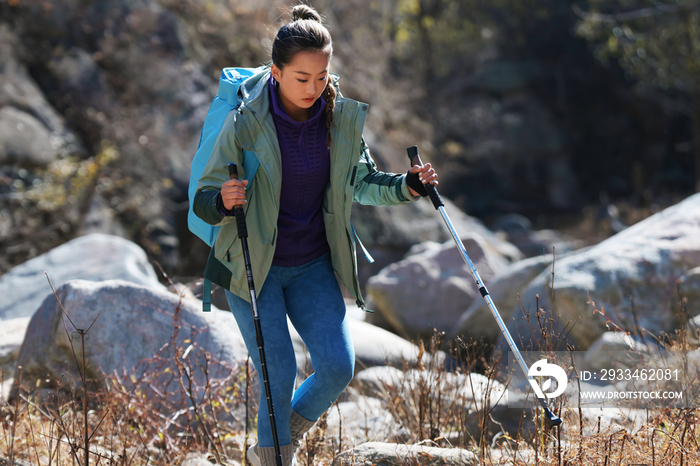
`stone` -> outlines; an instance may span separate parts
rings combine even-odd
[[[45,167],[55,160],[58,154],[57,149],[53,146],[50,132],[41,122],[31,115],[12,107],[7,106],[0,108],[0,165],[11,165],[15,164],[25,167]]]
[[[78,231],[78,236],[83,236],[96,233],[105,234],[127,238],[128,236],[125,229],[116,217],[114,210],[111,208],[107,200],[101,194],[95,194],[92,198],[89,205],[88,210]]]
[[[210,455],[203,453],[193,452],[189,452],[185,457],[182,463],[179,463],[183,466],[210,466],[217,463],[216,462],[214,455]]]
[[[415,366],[419,349],[416,345],[388,331],[363,321],[349,319],[349,325],[355,351],[355,373],[361,373],[367,368],[389,364],[401,366],[405,363],[411,366]],[[288,325],[297,360],[298,374],[302,380],[312,372],[312,366],[309,354],[303,341],[288,319]],[[445,359],[444,354],[440,354],[441,360]]]
[[[522,260],[511,265],[494,277],[486,286],[497,310],[505,323],[510,322],[518,305],[518,296],[530,283],[537,276],[551,264],[552,259],[546,255]],[[497,342],[501,332],[496,320],[484,299],[475,299],[458,319],[452,330],[447,332],[447,338],[454,340],[458,337],[467,342],[473,341],[488,345],[492,345]]]
[[[176,371],[188,369],[193,382],[193,395],[201,399],[206,382],[202,367],[206,364],[212,385],[238,371],[245,363],[248,354],[232,314],[219,312],[202,313],[200,305],[162,289],[143,286],[121,280],[96,282],[73,279],[58,289],[57,294],[65,311],[64,315],[54,296],[48,297],[31,319],[25,339],[20,349],[17,364],[22,366],[23,390],[50,389],[81,392],[80,376],[75,362],[82,363],[81,337],[73,325],[87,333],[85,344],[86,371],[90,389],[104,388],[113,383],[124,385],[126,389],[161,398],[168,402],[153,404],[167,410],[170,402],[176,410],[183,403]],[[182,364],[181,370],[174,364],[176,351]],[[233,403],[231,408],[237,412],[241,403]],[[257,377],[253,376],[253,387],[257,386]]]
[[[14,458],[12,464],[13,462],[12,466],[32,466],[32,463],[22,460]],[[9,466],[9,460],[8,458],[0,457],[0,466]]]
[[[4,371],[4,366],[13,362],[16,358],[20,347],[24,339],[25,333],[30,321],[30,317],[20,317],[22,318],[9,319],[2,321],[2,326],[0,326],[0,372],[6,375]]]
[[[569,238],[566,235],[555,230],[546,229],[542,230],[534,230],[531,222],[524,216],[517,214],[507,214],[499,217],[490,226],[495,232],[503,232],[506,236],[508,241],[514,245],[527,257],[533,257],[543,255],[551,255],[554,251],[558,254],[582,248],[584,244],[580,241]]]
[[[659,354],[660,349],[655,349],[653,345],[640,341],[638,337],[631,336],[624,332],[613,332],[609,331],[602,334],[590,347],[586,352],[582,362],[582,369],[593,371],[599,371],[602,369],[619,369],[639,367],[641,363],[654,354]]]
[[[422,392],[435,407],[439,399],[442,418],[462,418],[466,435],[476,438],[480,436],[480,418],[485,409],[490,410],[491,416],[500,425],[494,426],[492,422],[489,431],[502,428],[514,436],[520,429],[522,409],[526,401],[526,394],[510,390],[504,384],[477,373],[466,374],[447,372],[440,370],[424,370],[412,369],[405,372],[392,367],[376,367],[367,369],[356,376],[354,383],[360,394],[376,397],[383,400],[389,411],[415,417],[415,419],[397,419],[400,423],[415,424],[418,414],[411,412],[413,408],[401,406],[408,400],[417,400]],[[525,418],[522,430],[526,431],[531,421]]]
[[[605,331],[618,328],[635,334],[637,325],[647,334],[658,335],[672,332],[680,326],[678,282],[683,277],[688,277],[682,287],[687,309],[700,309],[700,280],[690,279],[695,275],[690,273],[700,262],[700,194],[696,194],[675,205],[666,209],[581,252],[575,252],[556,261],[554,281],[554,303],[550,303],[552,276],[549,270],[542,271],[522,292],[521,296],[525,312],[518,306],[512,306],[513,322],[508,323],[508,327],[515,340],[522,343],[521,349],[540,345],[532,333],[539,334],[535,305],[539,295],[539,306],[546,314],[539,319],[549,323],[551,317],[555,335],[568,326],[569,332],[565,340],[580,350],[587,350]],[[505,348],[505,341],[501,335],[496,346]]]
[[[333,461],[332,466],[353,466],[357,465],[390,466],[401,464],[406,464],[432,466],[442,465],[459,466],[474,466],[478,464],[478,459],[475,454],[469,451],[455,448],[449,449],[416,445],[410,445],[391,443],[367,442],[341,454]]]
[[[482,299],[469,269],[453,241],[448,241],[436,248],[432,246],[420,253],[408,256],[403,260],[387,267],[369,280],[367,287],[368,293],[385,319],[401,334],[412,336],[417,335],[430,335],[434,329],[440,332],[450,331],[463,313],[475,300]],[[494,253],[480,236],[472,234],[461,239],[483,282],[489,280],[499,272],[505,269],[508,263],[503,257]]]
[[[14,381],[14,375],[16,366],[16,362],[30,319],[29,317],[24,317],[5,320],[0,324],[0,398],[7,400]]]
[[[361,250],[358,246],[358,268],[361,284],[364,286],[368,279],[377,274],[385,267],[404,258],[410,248],[421,243],[430,242],[442,243],[452,241],[452,237],[440,214],[427,199],[401,206],[365,206],[354,202],[352,209],[353,224],[361,241],[375,259],[375,263],[369,263],[364,258]],[[445,208],[454,227],[461,234],[467,232],[479,235],[487,246],[494,254],[502,256],[509,262],[517,261],[524,256],[518,249],[484,226],[481,221],[466,214],[447,198],[443,197]]]
[[[70,241],[26,262],[15,267],[0,277],[0,319],[5,319],[31,316],[52,291],[47,280],[46,273],[55,289],[70,280],[79,279],[97,281],[113,279],[119,279],[163,290],[164,288],[158,281],[157,276],[144,251],[137,245],[120,237],[101,234],[90,234]]]
[[[383,402],[375,398],[361,396],[351,401],[341,402],[329,409],[327,420],[327,434],[336,438],[342,427],[343,443],[353,445],[357,445],[364,442],[383,440],[406,441],[410,439],[388,410],[384,406]]]
[[[376,366],[364,370],[355,376],[354,382],[359,388],[360,393],[376,397],[380,396],[389,389],[396,389],[400,384],[404,377],[404,372],[396,367],[388,366]]]
[[[0,107],[13,112],[20,112],[31,117],[41,125],[40,131],[42,135],[46,132],[50,133],[54,142],[62,149],[67,149],[67,153],[80,152],[84,150],[76,141],[76,137],[68,130],[64,119],[47,100],[42,90],[30,75],[26,67],[18,58],[19,45],[22,41],[10,28],[8,24],[0,24]],[[51,143],[52,152],[57,148]],[[40,165],[45,165],[43,159]]]

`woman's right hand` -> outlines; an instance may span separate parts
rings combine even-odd
[[[221,194],[224,208],[229,211],[237,206],[241,206],[246,203],[245,197],[246,187],[248,184],[248,180],[240,180],[232,179],[227,181],[222,185]]]

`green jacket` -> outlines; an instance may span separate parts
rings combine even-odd
[[[253,276],[259,293],[271,266],[274,254],[281,192],[281,156],[273,119],[269,110],[270,103],[268,87],[270,74],[267,70],[248,79],[240,85],[239,94],[242,102],[238,110],[230,113],[224,123],[212,154],[199,181],[193,207],[195,214],[211,225],[223,225],[207,261],[204,277],[250,302],[244,261],[234,217],[221,215],[216,206],[216,198],[224,182],[228,180],[227,163],[234,162],[238,163],[240,179],[247,179],[246,173],[242,170],[244,157],[257,157],[259,166],[247,188],[245,209]],[[327,239],[330,248],[332,264],[342,283],[355,296],[358,306],[365,308],[359,286],[354,231],[350,225],[351,204],[353,200],[369,205],[391,205],[407,203],[414,200],[407,188],[405,175],[378,172],[362,136],[362,131],[368,108],[366,104],[338,96],[331,128],[331,161],[330,178],[322,206]]]

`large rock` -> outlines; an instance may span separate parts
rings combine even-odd
[[[383,401],[370,397],[360,396],[352,401],[342,402],[330,408],[326,422],[329,436],[333,436],[342,431],[344,444],[355,445],[370,441],[406,441],[410,440],[399,424],[385,407]]]
[[[6,165],[17,164],[30,167],[47,165],[56,159],[58,153],[51,140],[51,133],[41,122],[31,115],[12,107],[1,107],[0,112],[0,163]]]
[[[0,152],[0,158],[3,164],[14,161],[29,165],[44,165],[60,152],[70,153],[83,150],[77,142],[75,137],[67,128],[64,119],[46,99],[41,89],[30,75],[26,67],[17,56],[21,39],[4,24],[0,24],[0,107],[5,113],[6,118],[3,124],[6,128],[11,118],[15,120],[14,130],[9,140],[0,134],[1,145],[16,144],[20,148],[24,145],[33,150],[10,153]],[[23,138],[24,134],[35,137],[35,141],[27,141]],[[42,152],[46,152],[47,158],[42,157]],[[24,125],[20,130],[16,124]],[[27,159],[21,155],[28,155]]]
[[[355,374],[359,373],[368,367],[381,366],[388,364],[400,367],[407,363],[411,367],[416,365],[419,348],[414,344],[388,331],[368,323],[350,318],[349,325],[355,352]],[[303,341],[288,319],[288,325],[297,360],[298,373],[301,381],[313,371],[310,356]],[[445,361],[444,354],[440,354],[440,361]]]
[[[377,308],[399,333],[410,335],[429,335],[435,328],[439,331],[450,331],[463,313],[476,299],[481,299],[479,291],[466,264],[453,240],[440,245],[432,243],[423,247],[421,252],[408,256],[403,260],[387,267],[369,281],[367,289]],[[482,280],[487,281],[506,267],[508,263],[502,256],[495,254],[482,237],[477,235],[465,236],[461,239]]]
[[[448,465],[455,466],[473,466],[479,464],[478,459],[475,454],[468,450],[431,447],[420,445],[410,445],[390,443],[370,442],[358,446],[351,450],[342,453],[333,461],[332,466],[350,466],[371,464],[377,466],[391,466],[401,464],[428,466]]]
[[[202,313],[201,307],[172,293],[119,280],[96,282],[74,280],[58,289],[57,294],[65,310],[65,317],[54,296],[48,297],[31,319],[17,362],[22,368],[23,389],[34,390],[38,388],[72,390],[80,393],[80,377],[76,361],[82,364],[81,339],[73,325],[88,332],[85,344],[86,372],[91,388],[105,387],[107,377],[117,377],[128,389],[141,390],[145,393],[163,393],[167,401],[179,406],[182,400],[177,377],[172,376],[178,369],[173,361],[176,351],[184,367],[190,366],[196,395],[201,398],[206,382],[202,369],[206,356],[211,357],[207,364],[211,383],[224,378],[244,364],[248,356],[242,338],[231,314],[218,312]]]
[[[683,291],[686,300],[685,304],[691,315],[700,308],[699,291],[700,283],[691,272],[700,262],[700,194],[696,194],[678,204],[642,221],[610,238],[580,253],[574,253],[556,261],[554,281],[554,304],[550,303],[552,274],[546,269],[530,283],[521,296],[526,312],[515,306],[514,319],[509,325],[512,335],[526,347],[532,344],[538,347],[533,338],[532,328],[539,332],[538,319],[535,307],[536,298],[539,294],[539,306],[548,314],[538,318],[549,323],[549,315],[553,314],[555,328],[563,329],[568,324],[570,328],[569,340],[584,350],[611,327],[618,326],[628,331],[635,331],[635,319],[630,298],[634,300],[634,312],[639,326],[656,335],[662,332],[672,332],[679,326],[678,297],[678,280],[684,278]],[[505,340],[500,336],[498,346],[505,346]],[[594,304],[597,309],[604,312],[604,316],[594,310]]]
[[[13,362],[17,357],[19,349],[23,341],[30,319],[31,318],[27,317],[4,320],[0,329],[0,374],[7,375],[4,371],[4,366]]]
[[[77,238],[14,268],[0,277],[0,319],[4,319],[31,316],[51,292],[45,273],[47,273],[54,287],[57,288],[70,280],[79,279],[98,281],[113,279],[119,279],[150,287],[164,289],[159,283],[155,272],[142,249],[133,243],[119,237],[100,234],[93,234]]]
[[[365,206],[357,203],[353,204],[352,219],[358,235],[375,260],[373,264],[367,263],[358,247],[358,269],[362,285],[385,267],[402,259],[412,246],[429,241],[441,243],[450,241],[452,237],[440,214],[426,198],[403,206]],[[510,262],[520,260],[523,256],[518,248],[504,240],[484,226],[481,221],[464,213],[448,199],[443,197],[446,211],[455,229],[460,235],[475,234],[482,237],[487,248],[495,254],[501,255]]]
[[[490,295],[502,319],[507,323],[511,320],[518,304],[518,294],[551,263],[551,257],[540,256],[523,260],[511,265],[496,276],[491,283],[485,283]],[[501,334],[501,331],[485,300],[476,298],[457,321],[455,325],[447,334],[450,339],[460,337],[467,341],[472,340],[489,345],[495,344]]]
[[[515,312],[519,307],[519,298],[532,281],[546,270],[551,270],[554,258],[551,254],[548,254],[525,259],[512,264],[498,274],[489,282],[485,283],[494,304],[504,322],[510,322]],[[484,299],[476,299],[461,316],[452,330],[447,332],[447,337],[453,339],[460,337],[467,342],[471,340],[490,346],[496,343],[502,332]],[[557,248],[556,261],[576,252],[571,251],[561,254]]]
[[[653,355],[658,355],[663,354],[663,350],[656,348],[651,344],[647,344],[641,341],[636,337],[620,331],[614,332],[610,331],[602,334],[589,348],[585,354],[581,368],[590,371],[600,371],[603,369],[619,369],[639,367]]]
[[[524,422],[524,431],[531,426],[529,419],[521,420],[522,408],[526,403],[526,395],[509,389],[499,382],[477,373],[463,374],[440,371],[422,371],[413,369],[406,372],[390,367],[374,367],[361,372],[355,379],[354,384],[362,394],[382,399],[390,412],[410,417],[396,420],[405,426],[417,427],[417,411],[418,400],[422,393],[431,403],[434,411],[440,403],[440,411],[443,419],[460,419],[466,434],[476,438],[480,437],[480,420],[484,410],[490,411],[491,418],[499,423],[497,427],[491,424],[490,430],[503,428],[513,436],[523,427],[520,422]],[[428,414],[424,421],[428,424]]]
[[[91,142],[99,144],[102,137],[108,138],[129,161],[131,169],[144,170],[154,162],[165,164],[159,168],[161,174],[184,169],[191,158],[190,151],[202,126],[198,116],[190,121],[196,106],[205,104],[211,98],[204,89],[211,83],[197,68],[186,64],[189,35],[175,13],[150,0],[139,0],[127,3],[113,0],[87,5],[70,0],[47,10],[34,2],[21,3],[9,11],[16,31],[28,49],[24,59],[42,73],[44,92],[57,108],[65,109]],[[165,157],[153,151],[157,146]]]
[[[0,398],[7,399],[14,381],[15,363],[27,329],[30,320],[29,316],[20,318],[4,320],[0,326]]]
[[[532,257],[549,254],[551,255],[555,250],[557,254],[577,249],[583,246],[583,242],[579,240],[574,240],[566,237],[566,235],[555,230],[548,229],[535,231],[530,220],[523,216],[518,214],[506,214],[496,219],[496,221],[489,225],[492,230],[499,232],[503,232],[507,237],[508,241],[514,245],[527,257]]]

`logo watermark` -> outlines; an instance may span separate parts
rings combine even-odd
[[[561,395],[566,391],[568,379],[565,370],[556,364],[550,364],[547,359],[541,359],[533,364],[529,369],[528,374],[529,378],[529,382],[534,392],[538,398],[544,399],[546,394],[546,398],[555,398]],[[550,393],[545,393],[551,386],[552,378],[556,381],[557,386],[554,392]],[[535,377],[547,377],[540,387]]]
[[[697,404],[700,399],[700,357],[685,352],[666,352],[661,356],[652,354],[648,355],[631,352],[607,352],[604,359],[592,360],[591,355],[585,352],[555,352],[547,353],[521,352],[529,368],[527,374],[523,373],[513,354],[509,352],[508,363],[508,373],[511,377],[506,404],[515,408],[522,408],[524,404],[534,403],[536,398],[549,400],[555,399],[588,407],[632,407],[639,408],[662,407],[684,407]]]

